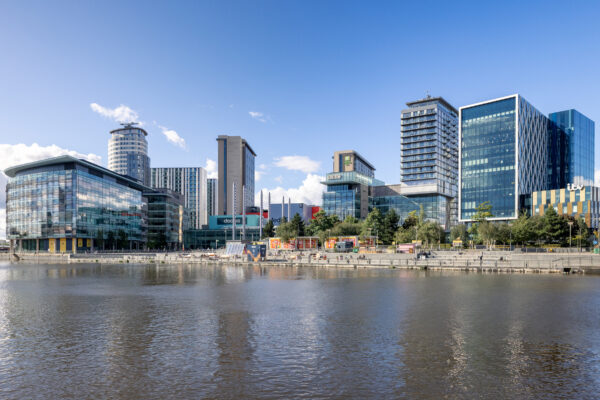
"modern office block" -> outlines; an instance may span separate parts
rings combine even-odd
[[[150,186],[150,160],[148,156],[148,146],[146,138],[147,134],[145,130],[130,124],[124,124],[123,128],[118,129],[111,131],[111,137],[109,141],[108,162],[108,168],[113,171],[119,174],[128,176],[137,180],[146,186]]]
[[[558,214],[583,219],[589,228],[596,229],[600,228],[600,188],[591,186],[569,185],[570,187],[553,190],[546,190],[533,192],[530,197],[530,209],[531,215],[538,215],[543,216],[549,207],[554,207]]]
[[[207,187],[206,170],[201,167],[176,167],[174,168],[151,168],[151,186],[154,188],[165,188],[183,195],[184,206],[188,209],[191,227],[193,229],[198,229],[203,225],[208,224],[207,207]]]
[[[107,240],[125,237],[128,243],[127,248],[143,248],[145,240],[144,206],[142,192],[148,189],[136,180],[121,175],[92,163],[69,156],[61,156],[9,168],[4,171],[9,178],[7,186],[7,237],[17,249],[33,251],[68,252],[86,251],[109,246]]]
[[[310,205],[303,203],[293,203],[285,202],[283,203],[271,203],[268,209],[270,210],[271,214],[269,217],[273,222],[274,226],[279,226],[281,222],[282,217],[288,219],[288,215],[292,218],[297,214],[300,216],[305,224],[309,224],[311,220],[313,215],[312,211],[313,207]]]
[[[207,180],[207,213],[206,211],[207,217],[217,215],[218,195],[218,180],[213,178]]]
[[[184,205],[184,196],[177,192],[164,188],[144,192],[143,195],[147,203],[147,242],[149,247],[154,249],[177,250],[181,250],[184,240],[184,231],[189,228],[189,216],[186,208]]]
[[[517,218],[520,206],[520,196],[548,188],[548,151],[549,145],[548,118],[517,94],[462,107],[459,111],[459,220],[469,223],[480,204],[488,200],[492,207],[493,220],[508,220]]]
[[[414,211],[418,213],[423,209],[425,220],[436,222],[447,231],[457,222],[453,218],[453,211],[457,208],[452,205],[455,199],[438,193],[404,194],[403,185],[386,185],[384,186],[375,186],[371,188],[371,193],[369,197],[369,210],[378,209],[382,215],[386,215],[389,211],[393,209],[400,219],[400,224]]]
[[[441,194],[454,199],[457,195],[458,167],[458,135],[457,110],[441,97],[428,97],[424,99],[406,103],[408,108],[401,112],[401,184],[407,186],[432,186],[428,192]]]
[[[235,209],[236,213],[241,213],[245,208],[254,206],[254,196],[255,160],[256,154],[245,140],[239,136],[231,136],[221,135],[217,137],[218,147],[218,202],[217,211],[218,215],[232,214],[233,210],[232,202],[234,182],[236,190],[235,197],[236,204]],[[243,186],[246,191],[245,196],[242,195]],[[245,198],[245,205],[243,202],[243,198]]]
[[[342,220],[349,216],[361,219],[368,215],[369,207],[369,187],[383,185],[383,182],[374,178],[375,167],[355,151],[343,151],[334,153],[333,162],[333,172],[326,175],[326,180],[322,183],[328,187],[323,194],[323,209],[327,215],[336,215]]]
[[[560,160],[560,162],[554,162],[554,167],[551,171],[551,178],[550,187],[555,189],[560,188],[564,188],[567,184],[584,185],[591,185],[594,183],[595,141],[595,123],[590,119],[576,110],[573,109],[549,114],[549,119],[556,125],[555,129],[563,130],[564,134],[564,138],[557,136],[563,140],[553,140],[553,146],[562,145],[559,149],[554,151],[554,156],[550,160]]]

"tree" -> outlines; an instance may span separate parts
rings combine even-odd
[[[333,236],[351,236],[360,235],[362,226],[362,224],[356,220],[356,218],[351,217],[347,217],[344,221],[338,224],[330,231]]]
[[[500,242],[505,245],[509,244],[509,243],[511,239],[511,227],[509,224],[505,223],[501,223],[497,225],[496,230],[496,238],[495,238],[497,242]]]
[[[120,229],[117,234],[117,238],[118,248],[121,249],[126,249],[129,247],[129,243],[127,233],[122,229]]]
[[[294,238],[297,237],[297,229],[295,225],[291,222],[284,222],[286,223],[281,223],[277,228],[276,232],[278,237],[285,243]]]
[[[293,226],[292,227],[296,233],[294,237],[298,237],[305,236],[305,226],[304,222],[301,217],[297,212],[289,223]]]
[[[274,225],[272,219],[269,219],[265,225],[263,229],[263,238],[267,238],[274,237]]]
[[[113,231],[112,230],[108,232],[107,239],[107,246],[108,246],[110,250],[114,250],[115,242],[115,235]]]
[[[461,239],[464,242],[466,242],[468,238],[468,234],[466,225],[464,224],[458,224],[451,228],[450,236],[451,240]]]
[[[370,212],[367,217],[364,221],[362,225],[361,234],[363,237],[370,236],[378,236],[382,233],[383,229],[383,218],[380,213],[379,209],[376,208]]]
[[[96,237],[96,247],[101,249],[104,250],[105,243],[103,230],[101,229],[100,228],[97,232]]]
[[[491,213],[492,207],[491,203],[489,201],[485,201],[485,202],[479,204],[476,209],[477,210],[472,219],[479,223],[480,223],[487,220],[488,218],[492,218],[493,214]]]
[[[543,236],[541,237],[549,243],[564,243],[568,239],[569,233],[569,228],[567,219],[559,215],[556,211],[553,206],[549,206],[545,212],[544,217]]]
[[[421,226],[418,230],[418,239],[424,242],[425,246],[429,246],[435,243],[441,243],[442,239],[445,238],[445,233],[443,229],[438,222],[432,221],[427,221],[421,225]]]
[[[479,222],[477,229],[478,234],[478,238],[481,242],[487,246],[493,245],[496,239],[497,231],[496,225],[486,220],[481,221],[483,222]]]
[[[381,240],[382,240],[384,244],[391,244],[394,239],[396,231],[398,230],[399,217],[396,213],[394,209],[390,209],[383,219],[382,224]]]
[[[536,236],[532,230],[533,225],[530,220],[526,213],[521,213],[518,219],[512,223],[511,227],[513,240],[515,243],[519,243],[523,245],[529,242],[534,241]]]

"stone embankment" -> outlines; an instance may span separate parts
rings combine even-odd
[[[519,273],[600,273],[600,256],[587,253],[532,253],[493,251],[432,251],[427,259],[418,259],[412,254],[347,254],[329,253],[283,252],[268,255],[267,260],[259,264],[265,267],[287,267],[376,268],[450,270],[478,272]],[[240,256],[226,257],[221,253],[191,252],[177,252],[173,253],[118,253],[74,254],[22,253],[14,255],[3,254],[0,259],[14,262],[54,264],[92,263],[109,264],[129,263],[134,264],[210,264],[237,265],[257,265]]]

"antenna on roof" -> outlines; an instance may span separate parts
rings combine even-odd
[[[426,90],[426,98],[429,99],[431,98],[430,91],[428,90]]]
[[[134,126],[140,123],[136,122],[133,122],[134,121],[130,122],[121,122],[120,125],[126,128],[136,127]]]

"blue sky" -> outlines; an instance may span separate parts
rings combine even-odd
[[[544,113],[573,108],[600,122],[598,65],[600,60],[600,7],[598,2],[454,2],[260,1],[162,2],[92,1],[55,2],[13,1],[0,4],[0,145],[0,165],[39,156],[39,150],[13,146],[37,144],[49,154],[48,146],[98,156],[106,166],[108,131],[118,126],[115,121],[92,110],[90,104],[95,103],[108,113],[122,105],[136,113],[149,133],[149,150],[152,166],[205,166],[208,159],[216,160],[216,136],[220,134],[240,135],[246,138],[258,154],[257,168],[261,173],[256,188],[278,189],[299,198],[317,196],[318,177],[330,170],[333,151],[355,148],[377,167],[376,176],[388,183],[399,182],[399,145],[400,111],[408,101],[424,97],[427,92],[445,97],[455,107],[518,92]],[[174,139],[181,138],[186,144],[169,142],[161,127]]]

